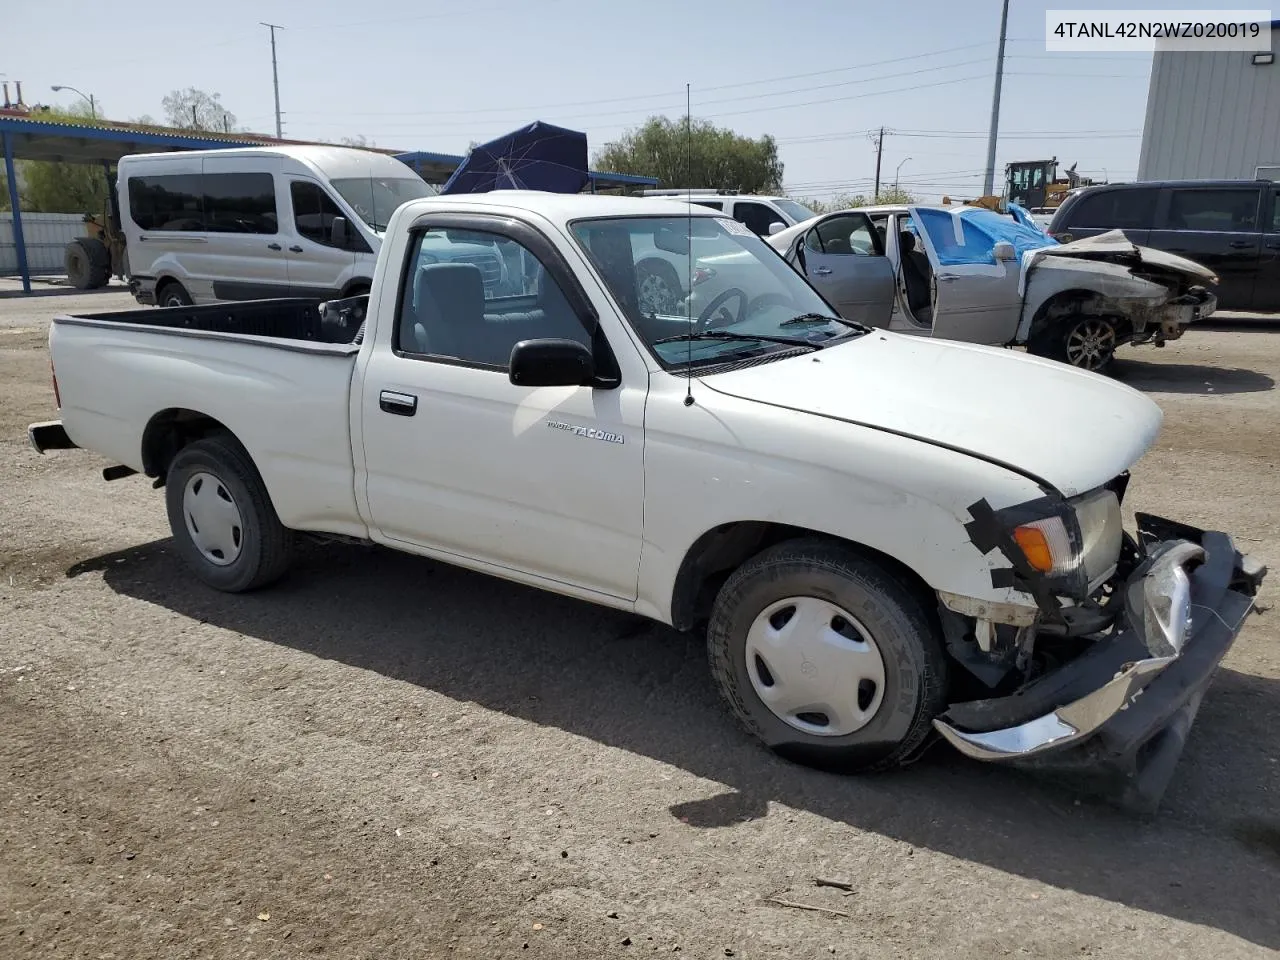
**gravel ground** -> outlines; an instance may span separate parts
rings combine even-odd
[[[54,313],[132,307],[121,292],[15,300],[0,289],[0,898],[0,956],[125,957],[578,957],[674,954],[691,957],[1101,957],[1227,959],[1280,952],[1280,651],[1273,576],[1205,702],[1159,818],[1143,823],[1034,779],[968,762],[940,745],[907,770],[863,779],[823,775],[776,759],[746,740],[719,706],[697,641],[625,616],[381,549],[309,547],[289,579],[265,593],[233,598],[204,589],[181,569],[167,536],[161,497],[139,478],[102,483],[100,459],[78,450],[38,457],[25,446],[26,423],[53,416],[44,327]],[[1228,531],[1275,570],[1280,561],[1279,322],[1208,324],[1163,350],[1127,350],[1116,375],[1153,396],[1167,413],[1160,442],[1135,469],[1129,504]],[[849,881],[852,894],[811,885],[815,876]]]

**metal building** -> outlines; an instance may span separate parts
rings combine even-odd
[[[1272,48],[1248,52],[1234,51],[1178,52],[1163,50],[1154,53],[1137,180],[1220,178],[1229,179],[1280,178],[1280,68],[1275,49],[1280,22],[1272,21]]]

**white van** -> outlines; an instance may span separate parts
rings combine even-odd
[[[382,234],[393,210],[403,202],[437,193],[403,163],[387,155],[343,147],[306,145],[231,149],[125,156],[118,164],[118,191],[130,267],[129,285],[139,303],[167,306],[280,297],[334,298],[359,295],[369,289]]]

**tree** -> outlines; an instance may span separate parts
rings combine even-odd
[[[376,142],[368,138],[362,134],[358,134],[354,136],[345,136],[340,139],[340,144],[353,148],[366,149],[376,147]]]
[[[646,123],[625,133],[616,141],[608,144],[593,158],[593,167],[602,171],[656,177],[665,187],[686,188],[713,188],[749,193],[777,192],[781,189],[783,165],[778,158],[776,141],[769,134],[756,139],[739,135],[726,128],[718,128],[708,121],[685,117],[675,120],[665,117],[651,117]]]
[[[892,187],[883,187],[877,200],[865,194],[838,194],[826,201],[804,198],[795,198],[800,202],[817,213],[824,214],[840,210],[871,205],[875,203],[903,205],[919,203],[919,198],[905,189]]]
[[[236,116],[221,103],[219,93],[211,93],[192,87],[182,90],[173,90],[161,100],[167,125],[178,128],[220,132],[238,130]]]
[[[22,211],[36,213],[94,213],[101,216],[105,208],[107,193],[106,175],[100,164],[80,164],[23,160],[16,163],[19,186],[19,198]],[[66,120],[86,120],[91,117],[88,103],[78,103],[66,108],[53,108],[39,115],[43,118]],[[7,185],[4,185],[0,205],[4,210],[9,208]],[[102,119],[102,106],[98,103],[96,117]]]

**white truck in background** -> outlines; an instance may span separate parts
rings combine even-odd
[[[108,479],[141,472],[162,486],[177,550],[198,578],[224,592],[263,587],[285,574],[297,538],[312,533],[375,542],[651,618],[684,631],[705,626],[711,671],[727,705],[749,732],[782,755],[827,769],[875,770],[911,760],[934,734],[980,761],[1071,768],[1126,805],[1152,810],[1164,791],[1204,691],[1243,623],[1265,571],[1239,554],[1229,537],[1139,513],[1133,535],[1121,527],[1128,470],[1156,439],[1162,413],[1152,401],[1120,383],[1049,361],[973,345],[906,337],[847,321],[759,237],[717,212],[651,199],[501,192],[411,200],[392,213],[367,296],[335,305],[299,299],[56,318],[49,337],[61,419],[30,427],[37,451],[82,446],[114,460]],[[690,318],[640,309],[637,252],[655,246],[677,256],[741,253],[734,283]],[[512,270],[496,278],[451,252],[495,248]]]

